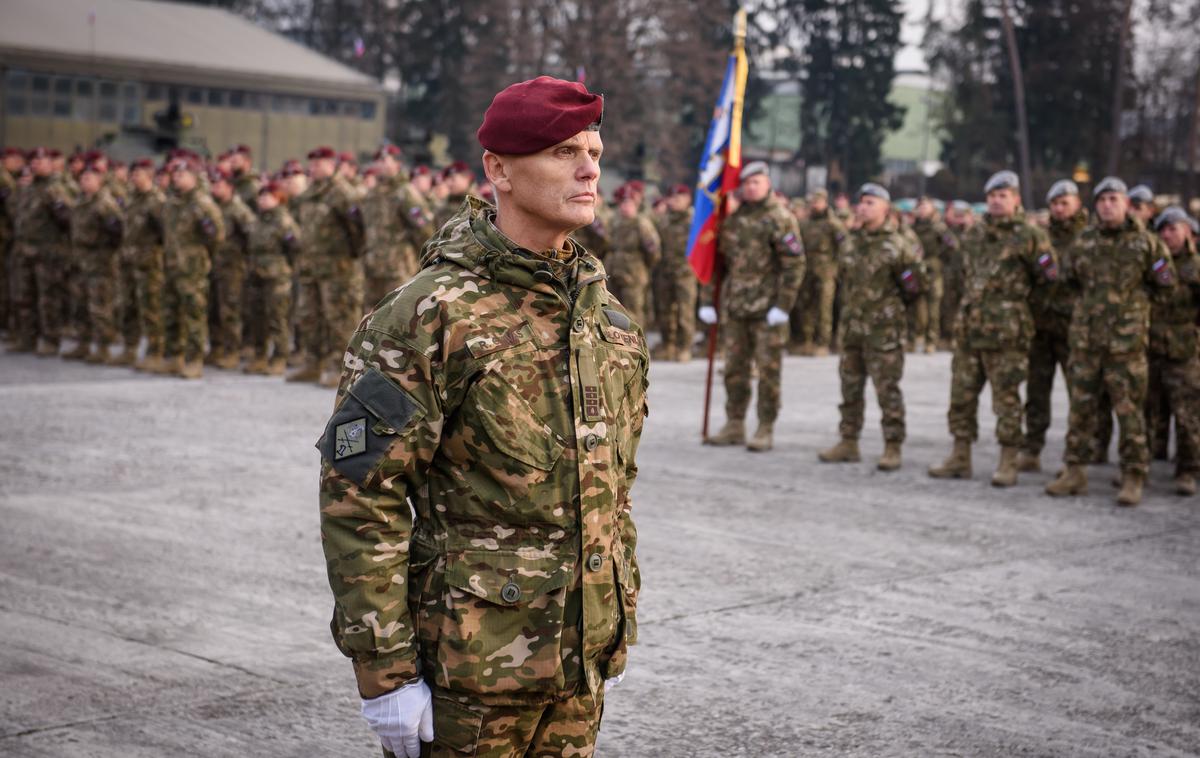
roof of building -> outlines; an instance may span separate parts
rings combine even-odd
[[[146,0],[3,0],[0,4],[0,59],[21,55],[50,56],[124,65],[161,74],[158,79],[189,70],[274,80],[284,84],[311,82],[325,85],[377,89],[381,86],[372,78],[223,9],[181,3]]]

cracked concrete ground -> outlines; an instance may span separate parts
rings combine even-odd
[[[837,436],[837,358],[786,359],[784,405],[772,454],[698,445],[703,365],[656,364],[652,370],[650,409],[634,497],[645,586],[640,603],[640,638],[626,679],[608,698],[598,756],[1179,756],[1200,754],[1200,500],[1171,495],[1169,464],[1156,462],[1143,506],[1128,510],[1114,506],[1113,467],[1092,467],[1091,496],[1055,501],[1040,493],[1052,474],[1024,475],[1018,488],[998,491],[986,483],[997,457],[986,393],[974,481],[944,483],[928,479],[923,468],[946,454],[949,355],[910,356],[904,381],[910,429],[902,471],[882,475],[872,465],[882,448],[872,395],[861,465],[819,465],[814,454]],[[328,637],[329,596],[317,533],[315,441],[331,408],[331,391],[218,371],[197,384],[60,361],[0,355],[0,756],[374,756],[378,747],[359,715],[351,672]],[[1064,434],[1065,398],[1060,379],[1045,468],[1057,468]]]

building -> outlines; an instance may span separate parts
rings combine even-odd
[[[384,88],[375,80],[227,11],[209,7],[148,0],[1,0],[0,5],[0,145],[30,146],[45,145],[67,151],[111,142],[114,153],[146,153],[153,137],[180,136],[184,143],[217,153],[239,142],[249,145],[260,168],[276,168],[287,158],[302,157],[313,145],[326,144],[358,153],[374,152],[384,137]]]

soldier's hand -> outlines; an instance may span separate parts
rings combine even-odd
[[[362,700],[362,715],[379,738],[383,747],[391,752],[398,758],[419,758],[421,741],[432,742],[434,738],[431,691],[422,680],[416,680],[380,697]]]
[[[625,675],[625,671],[615,677],[604,680],[604,689],[606,694],[612,689],[621,683]]]
[[[790,321],[787,313],[776,306],[772,306],[766,315],[766,320],[769,326],[774,327],[786,324]]]
[[[698,317],[700,321],[708,325],[716,324],[718,320],[717,311],[711,306],[705,305],[700,308],[698,312]]]

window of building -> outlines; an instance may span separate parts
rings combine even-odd
[[[6,111],[9,115],[16,116],[22,116],[26,114],[28,105],[28,98],[23,94],[10,93],[6,99]]]
[[[204,102],[204,90],[199,88],[188,88],[186,91],[186,102],[195,105],[202,105]]]
[[[94,90],[93,81],[89,79],[80,79],[76,81],[76,95],[82,97],[91,98]]]
[[[53,88],[55,95],[70,95],[72,91],[74,80],[68,77],[57,77],[54,81]]]
[[[145,99],[152,101],[160,101],[166,98],[166,88],[163,84],[151,83],[146,85],[145,90]]]
[[[117,122],[117,106],[115,101],[109,101],[103,100],[99,103],[98,112],[98,120],[106,122]]]
[[[246,93],[245,107],[258,110],[263,108],[266,100],[265,96],[259,93]]]
[[[30,98],[30,114],[36,116],[45,116],[49,114],[50,106],[48,97],[44,95],[35,95]]]
[[[229,97],[228,102],[230,107],[235,108],[241,108],[245,107],[246,97],[246,92],[238,90],[229,91]]]
[[[224,90],[214,89],[209,89],[207,95],[207,105],[214,107],[223,107],[226,103],[226,93]]]
[[[8,69],[5,74],[5,86],[8,91],[24,91],[28,90],[30,82],[30,77],[28,72],[18,69]]]
[[[105,81],[100,83],[99,88],[99,93],[102,98],[115,98],[117,95],[117,84],[114,82]]]
[[[50,77],[45,75],[35,75],[31,77],[31,88],[34,93],[45,93],[49,91],[50,87]]]
[[[361,118],[365,120],[373,120],[376,115],[376,110],[377,106],[375,102],[369,101],[364,101],[361,105]]]

